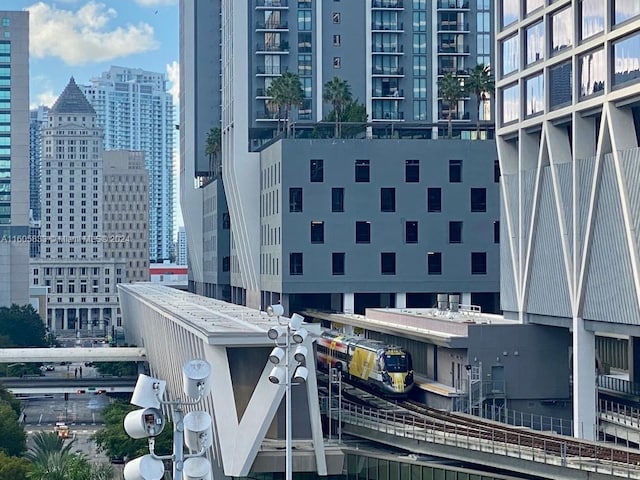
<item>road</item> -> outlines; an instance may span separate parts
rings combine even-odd
[[[103,424],[101,414],[103,409],[108,405],[110,400],[108,396],[86,393],[84,394],[69,394],[69,401],[64,401],[64,395],[53,395],[49,398],[35,398],[23,401],[26,429],[30,426],[44,426],[53,428],[56,422],[66,422],[73,429],[74,425],[83,426],[95,426]]]

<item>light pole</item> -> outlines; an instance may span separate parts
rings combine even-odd
[[[286,322],[280,321],[285,309],[280,304],[267,306],[267,314],[271,317],[276,316],[278,325],[269,329],[267,336],[277,344],[268,358],[274,366],[269,375],[269,379],[273,384],[285,386],[285,399],[286,403],[285,410],[286,421],[285,444],[285,480],[292,480],[292,411],[291,386],[304,383],[307,379],[308,371],[305,365],[308,348],[302,345],[309,333],[301,326],[303,319],[302,315],[294,314]],[[291,340],[297,345],[293,354],[293,360],[298,363],[291,377]],[[280,365],[284,361],[284,368]]]
[[[164,476],[164,466],[162,460],[173,460],[173,480],[193,479],[204,480],[212,480],[210,461],[203,456],[207,449],[211,447],[213,439],[211,415],[203,411],[192,411],[184,415],[184,407],[198,404],[210,391],[210,378],[211,366],[204,360],[192,360],[183,365],[183,393],[192,400],[187,401],[180,399],[170,401],[162,400],[167,382],[143,374],[139,375],[130,403],[143,408],[129,413],[124,420],[124,428],[129,436],[136,439],[148,438],[149,454],[132,460],[124,466],[124,480],[161,480]],[[172,409],[174,426],[173,437],[173,453],[169,455],[156,455],[154,451],[156,436],[160,434],[164,426],[164,419],[159,409],[161,405],[167,405]],[[184,450],[185,444],[191,453],[185,455]]]

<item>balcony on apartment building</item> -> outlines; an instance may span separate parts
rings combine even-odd
[[[372,121],[387,121],[391,120],[400,121],[404,120],[404,112],[400,111],[387,111],[379,112],[381,111],[376,112],[374,108],[372,116]]]
[[[470,27],[469,23],[464,22],[450,21],[445,20],[438,22],[437,28],[438,32],[455,32],[466,33],[470,32]]]
[[[256,0],[256,8],[259,9],[270,8],[268,9],[288,8],[289,4],[288,0]]]
[[[438,0],[436,6],[437,10],[448,9],[453,9],[457,10],[460,9],[469,10],[469,0]]]
[[[376,89],[372,90],[371,94],[373,99],[404,99],[404,90],[396,88],[389,88],[387,89]]]
[[[372,0],[372,9],[404,9],[404,0]]]
[[[280,21],[260,21],[256,22],[256,30],[261,31],[273,31],[271,30],[280,31],[288,31],[289,27],[287,21],[282,20]]]
[[[279,76],[287,70],[284,67],[271,65],[272,66],[256,66],[256,75],[273,76]]]
[[[372,52],[375,53],[396,53],[394,54],[403,53],[404,48],[402,44],[378,44],[374,43],[372,46]]]
[[[289,54],[289,42],[282,42],[277,44],[256,44],[256,54],[274,53],[278,53]]]
[[[450,55],[454,55],[458,54],[462,55],[471,53],[468,45],[460,45],[444,43],[438,46],[438,54]]]
[[[372,32],[403,32],[404,30],[402,22],[372,22],[371,29],[372,27]]]
[[[470,112],[451,112],[451,119],[454,121],[462,121],[470,119]],[[448,120],[449,112],[446,110],[441,110],[438,114],[438,121],[444,121]]]
[[[372,76],[404,76],[404,67],[379,66],[372,66]]]

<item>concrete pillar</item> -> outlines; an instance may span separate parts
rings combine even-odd
[[[342,306],[342,295],[338,293],[332,293],[331,296],[331,309],[336,312],[341,312],[343,311]]]
[[[584,327],[584,320],[576,316],[573,320],[573,409],[574,437],[590,440],[596,440],[597,414],[597,398],[595,357],[596,357],[594,332],[586,331]]]
[[[68,313],[66,308],[63,308],[62,311],[63,315],[62,320],[63,330],[67,330],[69,329],[68,320]]]
[[[406,308],[406,295],[405,291],[400,293],[396,293],[395,296],[395,308]]]
[[[354,293],[344,293],[343,296],[343,311],[346,313],[354,313],[354,306],[355,302],[354,297]]]
[[[461,296],[460,301],[461,305],[463,305],[467,306],[472,304],[471,295],[470,291],[465,293],[462,293]]]
[[[640,384],[640,337],[629,337],[628,346],[628,361],[629,377],[629,381],[636,384]]]

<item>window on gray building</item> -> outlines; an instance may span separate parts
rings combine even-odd
[[[230,257],[228,256],[224,256],[222,260],[222,271],[225,272],[229,272],[230,270]]]
[[[462,243],[462,233],[463,221],[449,221],[449,243]]]
[[[438,275],[442,274],[442,256],[441,252],[428,252],[427,257],[427,271],[429,275]]]
[[[498,244],[499,242],[500,244],[500,222],[498,221],[494,221],[494,226],[493,224],[494,230],[494,243]]]
[[[323,159],[311,159],[310,162],[310,182],[323,182]]]
[[[396,203],[395,188],[388,187],[390,188],[380,188],[380,206],[381,212],[396,212]]]
[[[578,62],[580,81],[580,96],[584,97],[596,94],[602,94],[604,90],[607,73],[606,72],[606,61],[604,53],[604,49],[597,49],[589,52],[579,57]]]
[[[295,253],[290,253],[290,258],[289,271],[290,275],[303,275],[303,253],[299,252]]]
[[[310,233],[311,243],[324,243],[324,221],[312,221],[310,225]]]
[[[579,3],[580,13],[580,38],[585,39],[604,31],[606,2],[599,0],[582,0]],[[637,0],[634,4],[638,5]]]
[[[405,243],[418,243],[418,221],[405,221]]]
[[[640,3],[636,0],[614,0],[613,5],[613,11],[615,15],[614,22],[616,25],[624,22],[636,16],[640,15]]]
[[[452,183],[458,183],[462,182],[462,160],[449,160],[449,181]]]
[[[405,181],[408,183],[418,183],[420,178],[419,171],[419,160],[405,160]]]
[[[428,212],[441,212],[441,189],[437,187],[431,187],[427,189],[427,208]]]
[[[290,187],[289,190],[289,212],[303,212],[303,203],[302,188],[298,187]]]
[[[365,183],[370,181],[370,160],[355,160],[355,182],[361,183]]]
[[[520,12],[519,4],[520,0],[501,0],[501,26],[505,27],[518,20]]]
[[[494,182],[497,183],[501,180],[500,179],[501,174],[500,169],[499,160],[495,160],[494,163]]]
[[[396,275],[396,254],[393,252],[381,252],[381,275]]]
[[[345,253],[341,252],[335,253],[335,251],[332,255],[332,275],[345,275]]]
[[[370,222],[366,221],[356,221],[356,243],[370,243],[370,238],[371,226]]]
[[[344,212],[344,188],[340,187],[333,187],[331,193],[332,191],[331,202],[332,212]]]
[[[471,273],[475,275],[483,275],[487,273],[487,261],[486,252],[471,252]]]
[[[573,83],[572,76],[572,64],[570,60],[559,64],[549,69],[549,105],[551,109],[562,107],[570,104],[572,100],[572,87]]]
[[[633,80],[636,81],[640,76],[640,34],[636,33],[622,38],[621,40],[617,40],[613,45],[613,57],[612,62],[614,66],[613,84],[617,86]]]
[[[486,212],[487,203],[486,198],[486,188],[471,188],[470,194],[471,206],[471,212]]]
[[[551,16],[551,40],[552,38],[551,51],[552,55],[556,54],[561,51],[572,46],[573,42],[573,20],[571,7],[569,7],[558,11]]]

